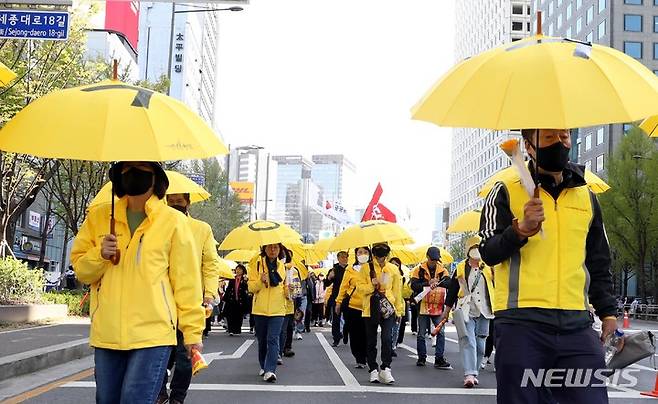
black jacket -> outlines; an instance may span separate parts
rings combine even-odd
[[[237,301],[235,294],[236,280],[234,279],[229,280],[227,287],[224,294],[224,300],[227,305],[238,305],[246,307],[248,304],[249,297],[248,296],[248,289],[246,277],[242,277],[238,291]]]
[[[336,263],[333,267],[328,273],[326,278],[324,282],[325,289],[334,284],[329,300],[332,304],[336,299],[339,292],[340,286],[345,273],[345,268],[341,267],[339,263]],[[333,271],[334,278],[330,280],[329,276]]]
[[[483,261],[491,266],[497,265],[509,258],[526,244],[528,239],[520,241],[512,227],[513,214],[510,209],[509,195],[504,184],[495,184],[486,199],[482,210],[480,226],[480,235],[482,239],[480,250]],[[585,264],[590,273],[589,300],[599,317],[616,315],[615,299],[613,293],[610,251],[603,224],[601,210],[597,199],[593,196],[593,217],[586,240],[586,255]],[[539,323],[553,330],[572,331],[591,326],[592,320],[588,310],[568,310],[533,308],[518,308],[496,311],[496,322],[519,323]],[[553,177],[540,175],[539,180],[543,188],[556,200],[563,189],[576,187],[585,185],[584,174],[584,167],[573,163],[569,163],[563,172],[563,182],[555,185]],[[532,162],[529,169],[533,172]]]

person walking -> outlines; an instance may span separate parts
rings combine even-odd
[[[333,347],[337,347],[343,337],[341,330],[341,314],[335,314],[336,300],[348,262],[348,255],[346,251],[340,251],[337,255],[338,262],[330,269],[324,282],[326,288],[333,286],[331,295],[327,301],[327,311],[333,314],[333,317],[331,321],[332,327]]]
[[[119,199],[115,205],[116,235],[107,234],[112,205],[107,203],[96,206],[90,210],[73,243],[71,259],[77,277],[81,282],[91,285],[90,315],[91,321],[90,344],[94,348],[96,403],[112,403],[155,402],[163,381],[172,348],[177,345],[177,328],[180,332],[187,357],[195,350],[201,352],[204,316],[200,261],[187,218],[162,202],[168,187],[168,179],[160,164],[152,162],[118,162],[112,165],[109,174],[114,192]]]
[[[481,215],[480,232],[482,239],[479,249],[485,264],[496,267],[496,282],[494,304],[496,343],[497,394],[498,403],[513,404],[519,403],[560,402],[597,404],[608,402],[606,385],[599,387],[594,378],[585,386],[570,387],[568,381],[551,378],[551,384],[560,386],[548,388],[531,384],[522,388],[522,380],[527,370],[550,369],[576,369],[587,372],[605,368],[603,343],[617,328],[616,311],[611,272],[611,258],[599,203],[585,181],[584,167],[570,162],[571,134],[569,129],[522,129],[525,150],[530,157],[529,169],[540,185],[536,197],[529,198],[526,189],[518,180],[507,180],[496,183],[485,200]],[[600,336],[592,329],[592,318],[588,309],[590,302],[602,322],[602,332]]]
[[[313,283],[315,291],[313,303],[313,317],[312,321],[313,321],[315,327],[324,327],[324,305],[325,301],[324,297],[325,293],[324,281],[324,277],[321,273]]]
[[[235,278],[228,281],[228,285],[224,293],[224,308],[225,318],[227,322],[227,330],[230,336],[241,335],[242,325],[248,298],[248,289],[247,282],[245,278],[246,269],[244,265],[238,264],[235,269]]]
[[[398,335],[402,321],[403,314],[405,307],[403,296],[403,286],[405,282],[404,278],[404,274],[402,270],[402,264],[400,258],[394,257],[388,261],[396,267],[398,271],[394,273],[393,282],[393,291],[395,294],[395,301],[396,317],[392,329],[392,356],[397,357],[396,349],[397,345]]]

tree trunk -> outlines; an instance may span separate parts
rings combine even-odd
[[[49,221],[51,216],[52,196],[49,196],[46,201],[46,213],[41,231],[41,246],[39,258],[38,267],[43,268],[44,263],[45,259],[45,255],[47,246]]]

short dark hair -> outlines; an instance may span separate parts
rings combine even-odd
[[[146,162],[154,169],[154,178],[153,193],[160,199],[164,198],[169,185],[169,181],[161,165],[156,162]],[[120,198],[126,195],[121,179],[121,172],[125,162],[121,161],[112,165],[109,171],[109,178],[113,185],[114,193]]]
[[[372,259],[372,253],[369,247],[367,246],[361,246],[363,247],[358,247],[354,249],[355,255],[355,264],[353,265],[360,265],[360,263],[358,261],[357,250],[361,249],[365,249],[367,250],[369,254],[371,259]]]
[[[237,264],[236,269],[235,267],[236,272],[238,269],[242,269],[244,274],[246,274],[247,271],[245,266],[242,264]]]
[[[278,257],[279,260],[284,260],[287,256],[286,251],[289,251],[283,244],[279,243],[272,243],[274,244],[278,244],[280,249],[280,251]],[[261,257],[266,257],[265,249],[266,245],[262,245],[264,246],[261,246],[261,251],[260,253]],[[292,251],[291,253],[291,259],[292,257]]]
[[[521,131],[523,139],[533,144],[535,143],[533,143],[535,139],[536,133],[539,129],[522,129]]]
[[[393,257],[389,259],[389,262],[394,262],[399,266],[401,267],[402,263],[401,260],[397,257]]]

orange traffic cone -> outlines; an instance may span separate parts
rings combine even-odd
[[[649,392],[642,392],[639,394],[646,396],[655,397],[653,398],[658,398],[658,375],[657,373],[656,380],[654,390]]]
[[[624,312],[623,323],[623,328],[626,329],[630,328],[630,323],[628,313],[627,311]]]

